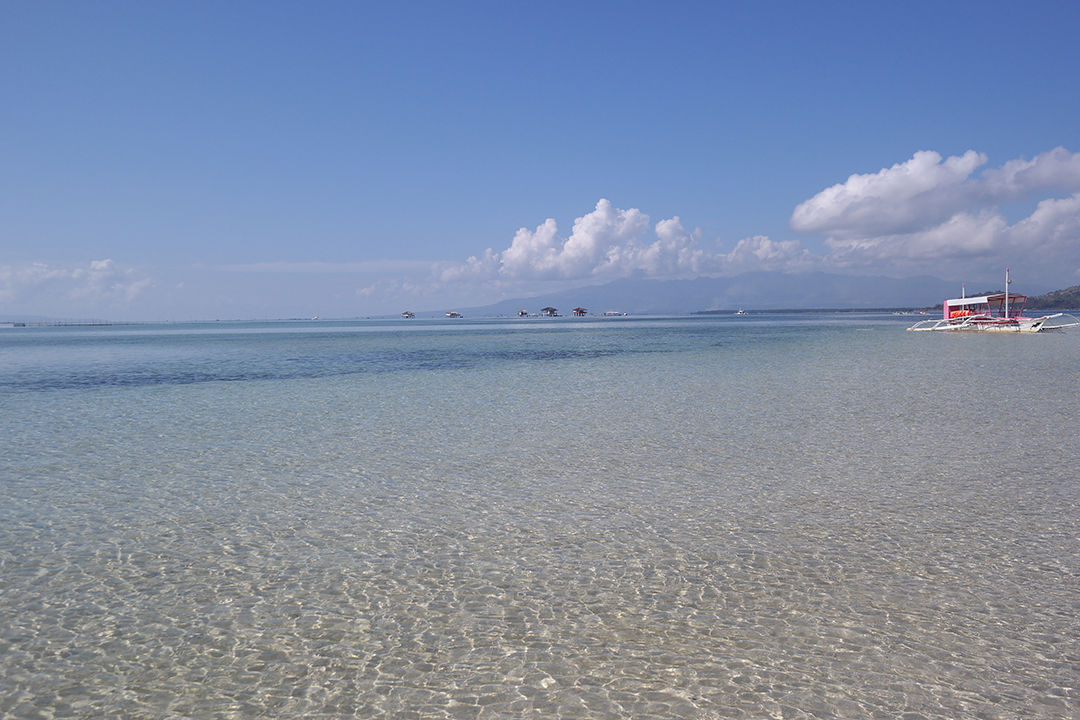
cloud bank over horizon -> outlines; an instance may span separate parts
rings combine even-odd
[[[701,242],[701,230],[687,230],[678,216],[650,225],[650,217],[637,208],[621,210],[602,198],[592,212],[576,219],[568,237],[560,237],[556,221],[550,218],[533,230],[521,228],[504,251],[490,249],[463,262],[437,264],[426,286],[434,288],[468,287],[469,292],[508,297],[529,288],[537,294],[560,283],[595,284],[629,276],[663,279],[729,276],[751,271],[768,270],[796,273],[814,270],[905,277],[920,274],[954,277],[1018,261],[1074,285],[1080,281],[1080,155],[1059,147],[1028,160],[1022,158],[974,174],[989,161],[986,155],[973,151],[943,159],[936,151],[917,151],[911,159],[875,173],[851,175],[846,182],[829,187],[795,207],[788,224],[793,231],[824,238],[824,252],[816,254],[799,240],[775,239],[761,235],[740,239],[728,253],[718,241],[713,249]],[[1067,197],[1042,197],[1029,215],[1010,225],[1002,208],[1051,193]],[[365,289],[376,293],[377,285]]]
[[[1004,262],[1007,258],[1031,258],[1033,267],[1066,268],[1074,280],[1080,280],[1080,156],[1059,147],[1028,160],[1018,158],[974,176],[974,172],[989,161],[985,155],[973,151],[945,159],[935,152],[918,152],[909,160],[873,174],[853,175],[844,183],[827,188],[795,208],[789,224],[793,230],[827,236],[825,263],[835,269],[868,268],[887,269],[895,273],[932,272],[952,274],[980,261]],[[1010,225],[1001,208],[1007,205],[1035,198],[1048,193],[1069,193],[1066,197],[1042,197],[1031,214]]]
[[[152,278],[133,267],[123,267],[108,258],[72,268],[55,268],[43,263],[33,263],[20,266],[0,264],[0,307],[43,307],[48,313],[66,307],[71,311],[63,314],[68,317],[86,317],[86,312],[129,307],[140,299],[153,284]]]
[[[489,248],[479,257],[473,256],[463,263],[443,263],[435,267],[435,282],[448,285],[461,282],[508,286],[547,281],[604,281],[634,275],[668,279],[720,274],[735,269],[745,268],[796,271],[803,268],[808,254],[795,242],[775,242],[763,236],[742,239],[730,253],[716,252],[700,244],[701,230],[685,230],[679,216],[650,225],[650,217],[636,208],[625,210],[615,208],[607,199],[600,199],[592,212],[576,219],[569,237],[560,237],[555,219],[548,219],[533,231],[523,227],[516,233],[510,246],[498,254]],[[650,242],[645,238],[651,229],[657,240]]]
[[[194,279],[204,287],[237,285],[237,278],[267,278],[264,285],[287,284],[295,293],[333,295],[338,305],[361,302],[378,307],[369,314],[382,314],[403,303],[436,307],[469,299],[473,305],[635,276],[656,279],[730,276],[760,269],[794,273],[814,271],[906,277],[924,274],[950,279],[1001,269],[1009,263],[1060,287],[1080,283],[1080,155],[1059,147],[1029,159],[1021,158],[987,169],[988,157],[975,151],[945,158],[933,151],[917,151],[910,159],[874,173],[856,174],[795,206],[788,223],[792,232],[818,241],[817,253],[800,240],[757,235],[739,240],[729,251],[718,241],[704,242],[700,228],[687,229],[679,216],[655,221],[639,208],[620,209],[604,198],[574,222],[565,238],[551,217],[532,230],[522,226],[502,250],[490,248],[463,261],[264,262],[214,267],[195,265],[184,272],[144,269],[105,259],[63,269],[40,263],[0,266],[0,310],[74,316],[160,305],[165,294],[177,303],[196,294],[178,292]],[[276,290],[267,290],[264,297],[276,297]]]

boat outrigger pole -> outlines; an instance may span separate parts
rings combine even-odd
[[[1007,320],[1009,316],[1009,306],[1008,291],[1009,285],[1011,281],[1009,277],[1009,269],[1007,266],[1006,273],[1006,283],[1004,303],[1004,316]]]

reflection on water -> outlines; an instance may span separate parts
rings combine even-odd
[[[891,322],[679,320],[534,326],[505,322],[400,330],[389,324],[327,332],[41,333],[42,342],[0,335],[0,427],[7,442],[0,464],[0,717],[332,717],[1071,718],[1080,714],[1080,543],[1077,539],[1080,453],[1071,437],[1080,402],[1068,389],[1080,356],[1080,335],[1016,338],[913,337]]]

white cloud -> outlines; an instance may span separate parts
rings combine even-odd
[[[931,273],[943,276],[971,273],[974,267],[1024,262],[1051,282],[1080,273],[1080,156],[1059,147],[1029,160],[1021,158],[973,175],[986,161],[986,156],[973,151],[943,160],[936,152],[918,152],[909,160],[873,174],[853,175],[844,183],[828,188],[796,207],[789,223],[794,230],[827,235],[825,266],[898,274]],[[1031,215],[1010,226],[1001,206],[1050,192],[1065,193],[1070,196],[1042,200]]]
[[[69,291],[69,296],[73,299],[86,301],[95,305],[123,306],[131,303],[147,288],[151,285],[151,279],[142,275],[133,268],[120,268],[111,258],[100,261],[92,261],[88,271],[78,269],[71,274],[81,281]]]
[[[71,277],[71,272],[64,270],[53,269],[42,263],[33,263],[28,265],[16,266],[8,265],[0,266],[0,302],[7,304],[13,304],[23,295],[35,288],[40,287],[52,281],[62,281]]]
[[[429,294],[457,291],[499,297],[545,291],[633,275],[661,279],[729,275],[758,270],[801,271],[824,270],[904,276],[927,273],[945,277],[967,276],[1024,260],[1049,283],[1080,273],[1080,156],[1059,147],[1031,159],[1010,160],[1000,167],[983,169],[989,158],[973,150],[947,159],[932,151],[916,152],[910,159],[874,173],[852,175],[845,182],[825,189],[795,208],[789,222],[792,230],[824,236],[823,252],[813,252],[797,240],[755,236],[741,239],[728,254],[700,245],[700,230],[687,231],[678,216],[651,224],[649,216],[637,209],[621,210],[601,199],[592,212],[576,219],[569,237],[561,238],[556,221],[550,218],[533,230],[521,228],[502,252],[490,249],[463,262],[438,263],[429,283],[410,286],[416,292],[422,285]],[[1067,193],[1066,197],[1042,200],[1030,216],[1010,226],[1000,207],[1051,193]]]
[[[775,241],[765,236],[753,236],[739,241],[733,251],[724,257],[728,271],[744,272],[762,270],[773,270],[789,272],[796,272],[810,269],[821,262],[821,258],[816,258],[797,241]]]
[[[306,313],[324,315],[375,314],[404,309],[479,305],[505,298],[550,292],[632,276],[661,279],[732,275],[758,270],[801,271],[820,270],[903,277],[925,273],[955,279],[996,273],[1007,265],[1045,286],[1074,284],[1080,272],[1080,155],[1058,148],[1029,159],[1014,159],[989,169],[986,155],[973,151],[947,158],[933,152],[918,152],[906,161],[874,173],[857,174],[797,205],[789,221],[792,230],[821,236],[812,246],[808,241],[756,235],[739,240],[729,252],[705,238],[699,229],[687,229],[679,216],[653,222],[642,209],[620,209],[603,199],[575,221],[565,238],[554,219],[518,231],[501,250],[490,248],[463,261],[269,262],[227,266],[194,266],[180,278],[159,267],[153,277],[107,258],[78,266],[0,265],[0,308],[7,314],[52,314],[61,316],[202,314],[207,317]],[[1017,215],[1020,208],[1027,216],[1012,223],[1003,210]]]
[[[435,266],[439,280],[444,283],[471,282],[482,282],[496,278],[499,268],[499,258],[491,249],[487,249],[481,257],[472,256],[463,264],[453,263]]]
[[[576,219],[570,237],[565,240],[558,238],[556,221],[549,219],[532,233],[523,227],[516,234],[509,248],[498,254],[488,250],[483,261],[472,258],[468,261],[481,268],[495,268],[503,278],[535,280],[557,280],[589,277],[603,267],[612,263],[611,250],[624,245],[633,247],[649,227],[649,217],[636,209],[625,210],[615,209],[607,199],[601,199],[593,212]]]
[[[973,171],[988,161],[985,155],[970,150],[961,157],[951,157],[943,161],[938,152],[918,152],[908,161],[882,170],[875,174],[851,175],[846,182],[826,189],[796,207],[789,223],[793,230],[826,234],[839,238],[872,236],[909,231],[935,225],[945,220],[970,201],[970,195],[978,189],[963,184]]]
[[[1046,262],[1070,265],[1076,274],[1080,276],[1080,191],[1067,198],[1042,200],[1032,215],[1009,228],[1008,239],[1011,246],[1034,253]]]
[[[606,251],[604,259],[593,269],[592,274],[618,277],[640,272],[649,277],[679,277],[703,275],[722,271],[723,258],[698,245],[699,230],[689,232],[683,228],[680,217],[656,222],[655,232],[658,240],[646,246],[635,238],[624,245],[613,245]]]
[[[434,282],[443,287],[458,286],[485,287],[494,292],[525,292],[549,288],[558,283],[598,282],[638,274],[652,278],[671,279],[723,274],[748,266],[747,247],[741,243],[731,255],[719,254],[699,245],[700,230],[686,231],[679,217],[658,221],[654,227],[655,241],[649,243],[646,237],[650,229],[650,217],[637,209],[617,209],[607,199],[601,199],[592,212],[576,219],[569,237],[561,238],[555,219],[549,219],[534,229],[520,228],[508,247],[499,253],[489,248],[482,255],[470,257],[464,262],[438,264],[434,273]],[[758,266],[788,267],[794,262],[803,262],[805,254],[797,240],[775,243],[760,237],[753,240],[759,252]]]
[[[133,268],[119,266],[111,259],[91,261],[88,267],[54,268],[42,263],[0,266],[0,299],[7,307],[30,313],[54,312],[64,299],[74,305],[63,307],[69,315],[72,306],[80,310],[96,310],[125,307],[137,300],[144,291],[152,285],[152,279]]]
[[[1059,147],[1028,160],[1022,158],[1008,162],[998,169],[989,169],[983,172],[982,180],[987,190],[987,196],[994,202],[1005,202],[1023,198],[1042,189],[1055,189],[1067,192],[1080,191],[1080,153],[1073,154],[1061,147]]]

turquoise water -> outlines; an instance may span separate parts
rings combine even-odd
[[[904,333],[903,317],[861,315],[278,323],[0,329],[0,718],[518,717],[1073,718],[1080,716],[1080,450],[1078,446],[1080,333],[1004,336]]]

